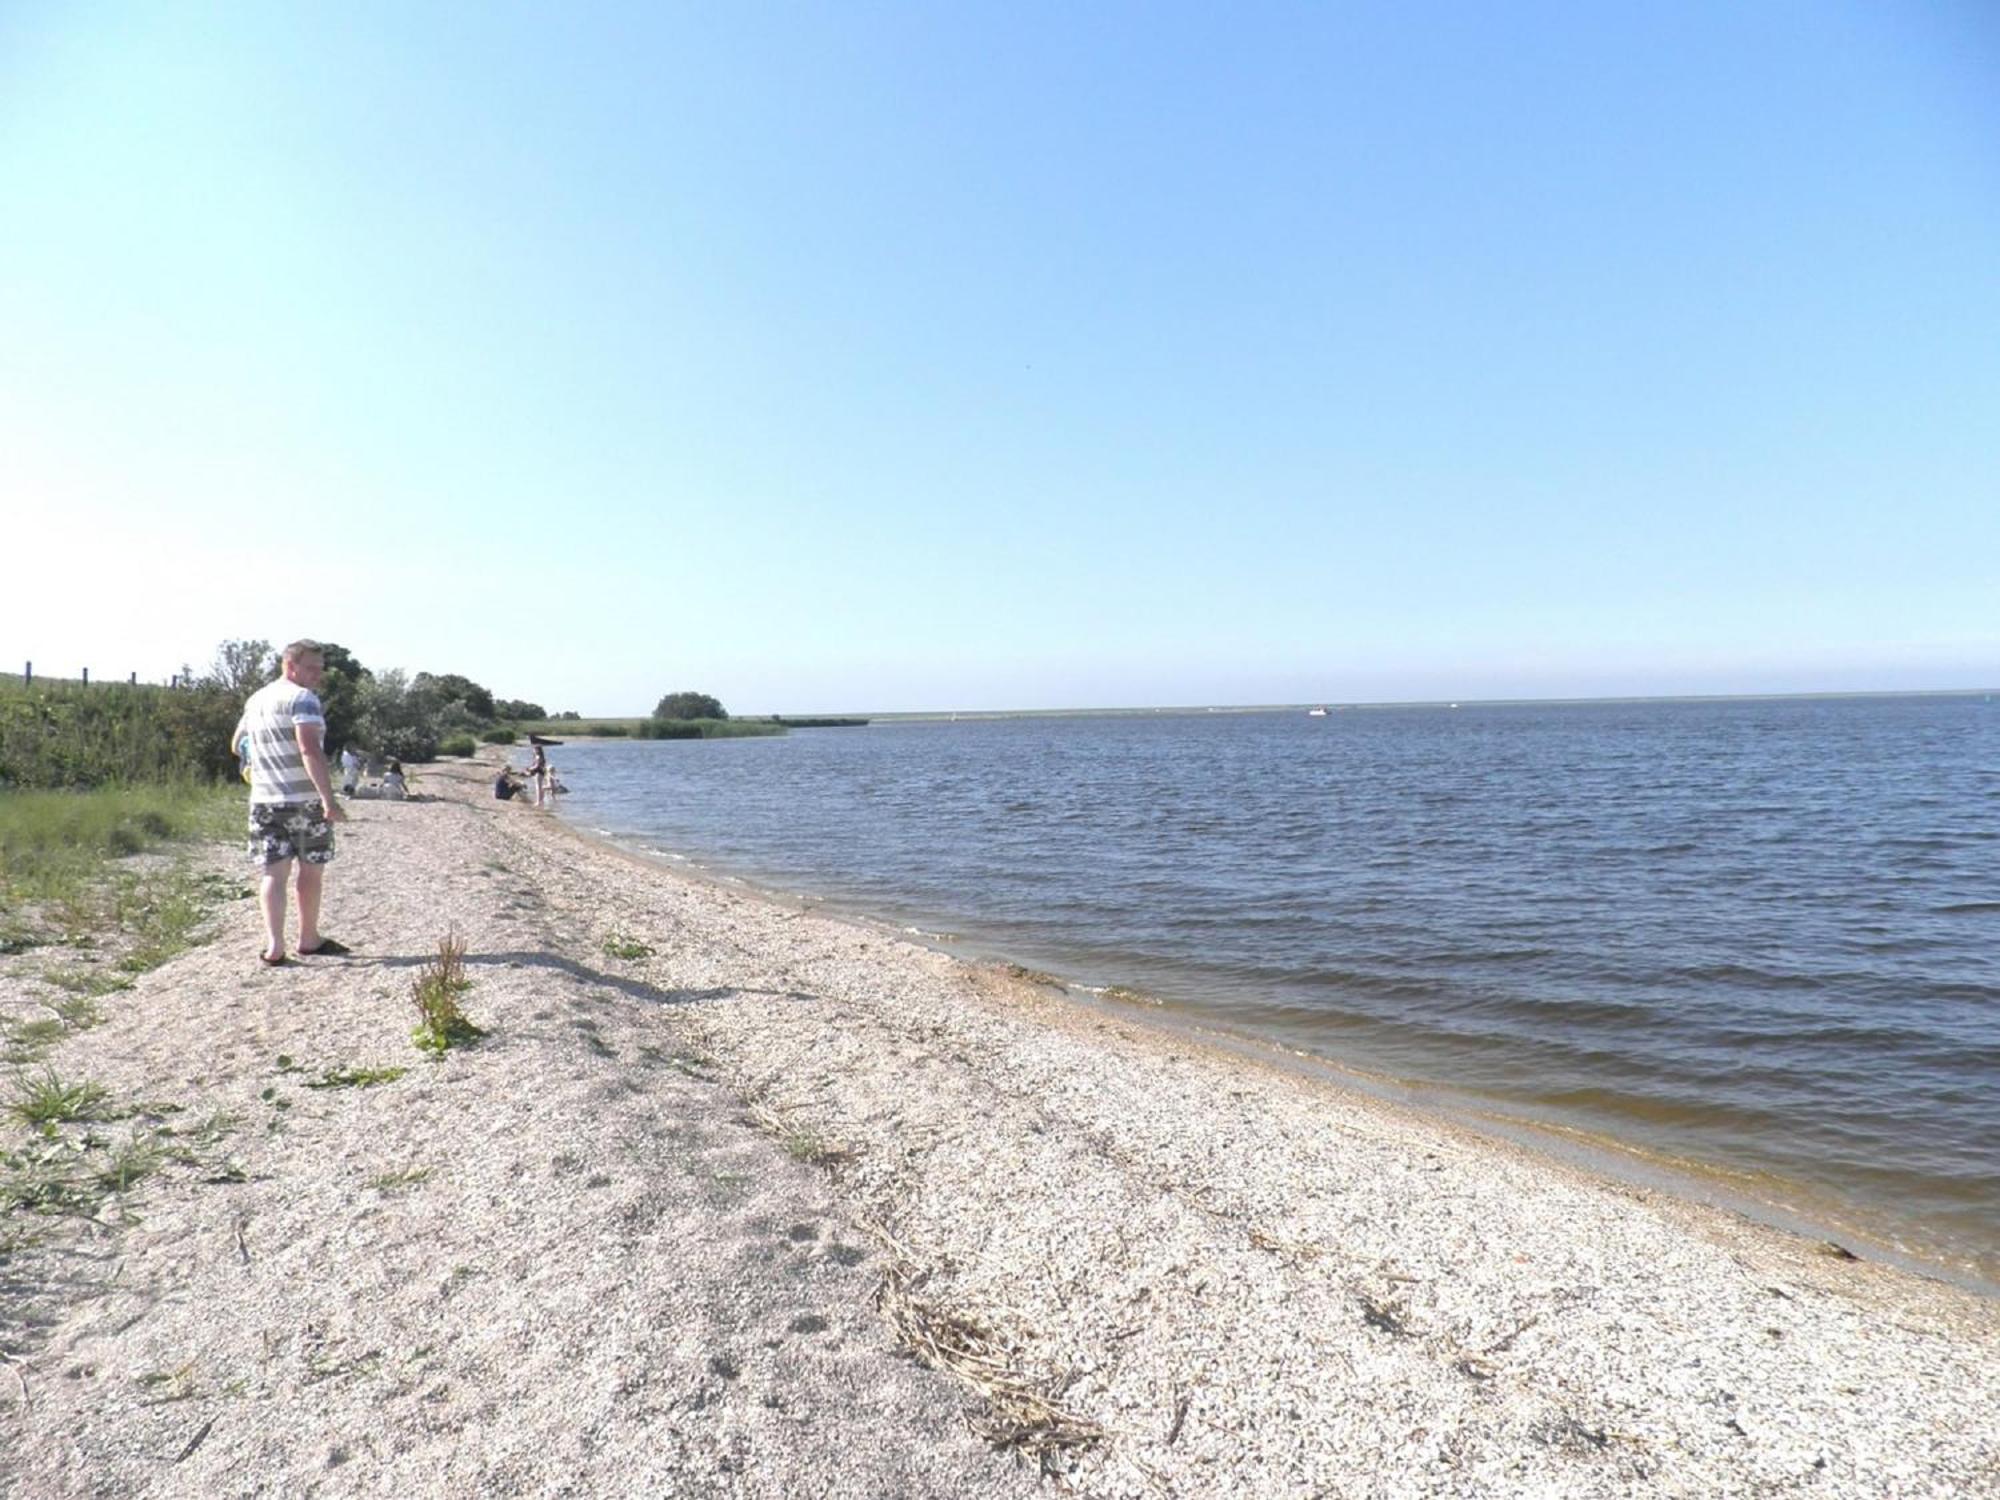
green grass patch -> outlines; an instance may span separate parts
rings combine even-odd
[[[470,757],[476,753],[477,743],[470,734],[456,734],[442,739],[437,748],[440,755]]]
[[[241,795],[193,782],[153,786],[116,786],[87,791],[16,790],[0,793],[0,930],[10,951],[58,945],[85,950],[117,935],[111,946],[126,952],[118,967],[128,973],[148,970],[203,938],[202,919],[222,898],[243,893],[243,887],[215,876],[190,874],[180,859],[120,863],[131,856],[227,836],[243,819]],[[93,967],[51,967],[43,972],[51,983],[79,994],[106,994],[130,982]]]
[[[603,940],[603,950],[608,956],[623,960],[637,960],[653,956],[655,950],[637,939],[622,933],[612,933]]]
[[[67,1035],[70,1029],[59,1016],[9,1023],[5,1029],[4,1052],[4,1060],[9,1064],[17,1066],[40,1060],[44,1053]]]
[[[67,994],[47,1004],[52,1016],[32,1020],[0,1021],[0,1059],[17,1066],[41,1060],[46,1051],[72,1032],[91,1029],[103,1021],[101,1010],[90,995]]]
[[[464,969],[465,942],[453,932],[440,939],[437,956],[425,964],[412,984],[411,995],[420,1020],[412,1039],[421,1050],[441,1055],[451,1047],[471,1042],[486,1034],[464,1014],[458,998],[472,987]]]
[[[96,1168],[93,1175],[96,1185],[105,1192],[121,1192],[156,1171],[165,1159],[164,1153],[154,1142],[136,1137],[113,1150],[106,1162]]]
[[[113,971],[84,965],[54,967],[44,970],[40,977],[47,983],[66,992],[67,998],[51,1007],[69,1023],[83,1030],[101,1020],[92,1001],[105,995],[131,989],[133,982],[130,977]],[[67,1007],[75,1008],[78,1014],[88,1014],[89,1020],[74,1019]]]
[[[206,918],[219,903],[240,894],[242,888],[223,877],[176,868],[142,874],[122,874],[113,884],[112,908],[117,925],[132,938],[132,947],[115,966],[127,974],[146,972],[207,939]]]
[[[175,842],[222,837],[242,821],[242,793],[192,782],[149,785],[117,785],[86,791],[15,790],[0,793],[0,905],[22,900],[62,900],[99,875],[107,862]]]
[[[86,1080],[66,1083],[49,1067],[38,1077],[23,1076],[17,1080],[8,1111],[25,1123],[34,1126],[102,1118],[109,1094],[102,1086]]]
[[[68,1142],[55,1138],[21,1150],[0,1150],[0,1213],[93,1215],[104,1194],[85,1164],[81,1149]]]
[[[381,1174],[368,1180],[366,1186],[384,1192],[394,1191],[420,1184],[432,1175],[433,1169],[429,1167],[412,1167],[405,1169]]]

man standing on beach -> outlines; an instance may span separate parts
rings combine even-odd
[[[334,857],[332,824],[348,816],[335,799],[324,750],[324,714],[316,691],[324,671],[323,649],[315,641],[301,640],[284,647],[281,676],[251,695],[231,739],[232,746],[247,739],[250,784],[249,850],[262,872],[260,895],[267,939],[260,961],[271,967],[285,963],[285,934],[288,885],[296,863],[299,917],[298,952],[305,955],[342,950],[318,932],[325,866]]]

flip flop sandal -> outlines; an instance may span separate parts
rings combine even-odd
[[[290,965],[291,959],[282,953],[274,957],[259,953],[258,960],[264,967],[277,967]]]

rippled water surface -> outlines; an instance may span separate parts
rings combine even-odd
[[[1087,983],[1129,986],[1224,1027],[1403,1079],[1448,1085],[1460,1099],[1720,1170],[1746,1192],[1870,1229],[2000,1280],[2000,703],[1964,697],[1480,707],[1269,714],[1197,713],[893,723],[759,740],[582,744],[561,750],[568,817],[632,843],[929,931]]]

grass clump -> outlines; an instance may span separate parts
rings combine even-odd
[[[853,1153],[840,1145],[830,1142],[808,1127],[799,1125],[763,1104],[754,1102],[748,1106],[752,1119],[779,1143],[791,1158],[807,1165],[833,1170],[850,1163],[854,1158]]]
[[[97,1186],[107,1192],[121,1192],[156,1171],[165,1158],[161,1149],[151,1141],[135,1137],[113,1151],[107,1161],[96,1169],[94,1176]]]
[[[49,984],[66,992],[67,998],[51,1007],[66,1021],[82,1030],[100,1021],[93,1002],[98,997],[132,988],[133,981],[128,976],[83,965],[48,968],[40,976]],[[72,1007],[89,1019],[73,1019],[65,1007]]]
[[[478,746],[470,734],[457,734],[442,739],[437,748],[439,755],[463,756],[468,757],[474,755]]]
[[[484,743],[495,745],[511,745],[517,743],[520,735],[512,728],[499,727],[483,731],[479,737]]]
[[[420,1184],[431,1176],[434,1169],[427,1166],[414,1166],[402,1170],[387,1172],[369,1179],[366,1186],[377,1191],[390,1192]]]
[[[470,1021],[459,1005],[459,997],[472,987],[464,969],[465,942],[451,931],[439,941],[437,957],[426,963],[412,984],[412,996],[420,1022],[413,1034],[413,1040],[420,1049],[440,1056],[452,1046],[473,1042],[485,1033]]]
[[[637,960],[653,956],[655,950],[632,936],[622,933],[612,933],[603,940],[603,951],[610,957],[626,960]]]
[[[119,927],[133,938],[133,946],[115,965],[124,973],[142,973],[157,967],[207,938],[203,925],[214,906],[240,889],[222,878],[176,869],[146,877],[128,876],[117,881],[112,904]]]
[[[11,1065],[19,1066],[40,1060],[49,1048],[65,1036],[69,1028],[57,1017],[7,1024],[4,1033],[4,1044],[0,1044],[0,1059]]]
[[[40,1078],[19,1078],[9,1111],[23,1122],[35,1127],[101,1118],[109,1094],[102,1086],[89,1081],[65,1082],[50,1068],[45,1068]]]

